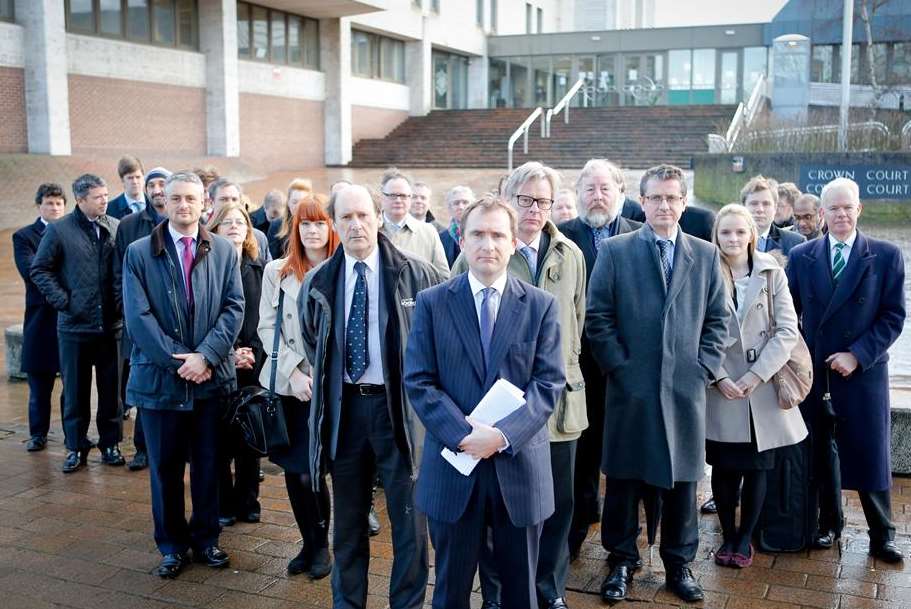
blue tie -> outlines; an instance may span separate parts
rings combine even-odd
[[[603,240],[611,237],[610,224],[607,224],[601,227],[592,228],[595,248],[596,252],[599,251]]]
[[[532,280],[532,283],[534,283],[536,276],[537,258],[537,254],[534,249],[529,246],[524,246],[520,248],[520,252],[526,260],[527,264],[529,268]]]
[[[494,306],[494,297],[497,291],[493,288],[489,287],[482,290],[483,297],[480,314],[480,335],[483,353],[484,357],[485,367],[489,366],[490,347],[493,330],[496,318],[496,312]]]
[[[365,275],[366,267],[365,262],[357,261],[354,266],[357,277],[346,329],[346,370],[352,382],[356,383],[363,375],[369,365],[368,342],[368,295]]]
[[[667,290],[670,288],[672,277],[671,252],[671,240],[657,240],[657,242],[660,252],[661,261]]]

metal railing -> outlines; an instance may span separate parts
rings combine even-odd
[[[524,135],[524,154],[528,155],[528,133],[532,125],[537,118],[541,117],[544,112],[540,106],[535,109],[513,133],[510,137],[507,144],[508,160],[508,171],[511,172],[513,168],[513,148],[516,141]],[[541,129],[541,136],[544,137],[545,131],[545,126],[542,118]]]
[[[745,147],[751,151],[778,152],[809,150],[837,150],[839,125],[821,125],[803,127],[756,131],[747,134]],[[848,150],[861,151],[884,149],[890,138],[890,129],[881,121],[866,121],[848,125]],[[911,129],[906,124],[906,129],[911,135]]]
[[[755,84],[746,103],[740,102],[735,112],[734,116],[724,137],[714,134],[708,135],[709,152],[731,152],[745,129],[749,128],[762,106],[765,97],[766,81],[765,75],[761,75]]]
[[[911,149],[911,120],[907,121],[901,131],[901,137],[902,147],[905,149]]]
[[[568,91],[560,101],[552,108],[547,110],[544,121],[544,138],[550,138],[551,134],[551,123],[552,119],[565,109],[564,116],[564,123],[569,124],[569,116],[570,102],[575,95],[580,91],[585,84],[586,79],[583,75],[577,81]]]

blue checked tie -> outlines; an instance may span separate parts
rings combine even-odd
[[[658,240],[657,244],[660,251],[660,257],[666,285],[666,289],[669,290],[672,278],[671,253],[671,244],[670,240]]]
[[[365,262],[357,261],[354,266],[357,276],[355,287],[346,327],[346,370],[351,381],[355,383],[361,378],[369,365],[368,342],[368,296],[365,273],[367,268]]]
[[[532,279],[533,283],[536,277],[537,258],[537,254],[534,249],[529,246],[524,246],[520,248],[520,252],[525,259],[529,268]]]
[[[843,271],[846,265],[846,262],[843,256],[843,251],[846,246],[846,244],[842,242],[837,242],[834,246],[835,251],[832,268],[833,275],[833,279],[837,281],[840,275]]]
[[[485,367],[489,365],[490,346],[494,326],[496,318],[496,314],[494,306],[494,297],[497,291],[493,288],[489,287],[482,290],[483,297],[480,314],[480,335],[483,353],[484,357]]]
[[[594,243],[596,252],[599,251],[603,241],[611,236],[610,231],[610,224],[601,227],[593,228]]]

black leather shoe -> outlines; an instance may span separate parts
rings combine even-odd
[[[717,506],[715,502],[714,498],[710,498],[700,506],[700,512],[703,514],[717,514]]]
[[[667,588],[685,602],[694,602],[704,600],[704,595],[703,591],[696,581],[689,567],[681,567],[667,573],[666,586]]]
[[[624,600],[627,596],[629,584],[631,583],[633,576],[633,571],[627,563],[621,563],[613,568],[602,584],[600,590],[601,599],[609,603],[614,603]]]
[[[308,547],[304,546],[297,555],[289,561],[287,568],[287,573],[292,576],[301,574],[310,571],[312,563],[312,556]]]
[[[828,549],[832,547],[837,539],[838,538],[832,530],[824,532],[819,532],[813,537],[812,546],[815,549]]]
[[[224,568],[228,566],[230,561],[229,555],[216,546],[212,546],[200,551],[194,551],[193,556],[195,562],[204,564],[209,567],[216,568]]]
[[[316,550],[313,556],[311,566],[309,572],[309,578],[312,580],[317,580],[325,578],[331,573],[332,567],[332,561],[329,554],[328,548],[324,547]]]
[[[36,452],[44,450],[46,447],[47,441],[46,437],[42,436],[32,436],[26,444],[26,450],[29,452]]]
[[[379,534],[381,527],[375,508],[371,507],[371,508],[368,514],[368,532],[369,536],[375,536]]]
[[[546,609],[569,609],[563,598],[557,598],[550,601],[546,604]]]
[[[138,451],[133,457],[129,463],[127,468],[131,471],[137,471],[142,470],[148,467],[148,457],[146,452],[142,451]]]
[[[869,553],[876,558],[888,563],[899,563],[903,561],[903,555],[896,545],[894,541],[889,540],[881,542],[875,543],[871,541],[870,546]]]
[[[261,519],[261,513],[256,511],[243,514],[237,516],[237,520],[242,522],[249,523],[259,523]]]
[[[233,526],[236,522],[236,518],[233,516],[223,516],[219,518],[219,524],[223,527],[228,527]]]
[[[498,601],[484,600],[481,606],[481,609],[500,609],[502,604]]]
[[[107,447],[101,450],[102,454],[102,462],[107,465],[114,466],[122,466],[126,464],[126,462],[118,446]]]
[[[82,451],[68,451],[65,458],[62,468],[63,473],[71,473],[76,471],[85,464],[85,462],[82,457]]]
[[[178,553],[174,554],[165,554],[155,570],[155,574],[163,578],[171,579],[176,578],[186,565],[188,564],[189,560],[186,554]]]

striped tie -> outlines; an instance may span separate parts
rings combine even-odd
[[[834,280],[838,280],[846,265],[842,252],[846,245],[844,242],[836,242],[835,246],[835,252],[832,269]]]

